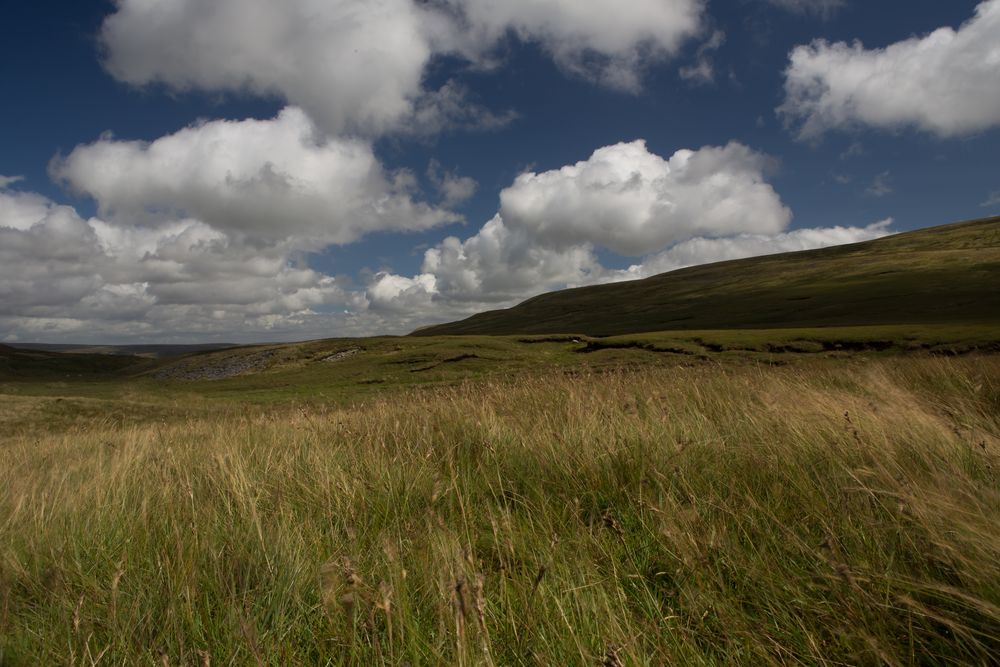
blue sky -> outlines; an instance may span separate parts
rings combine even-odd
[[[263,0],[188,1],[24,2],[5,8],[0,75],[7,102],[0,111],[0,296],[0,340],[144,341],[265,340],[403,332],[415,326],[510,304],[544,290],[642,276],[692,263],[858,240],[1000,212],[1000,66],[1000,2],[809,0],[648,0],[585,2],[570,10],[555,0],[514,0],[499,11],[485,0],[442,0],[432,13],[405,0],[296,0],[270,8]],[[670,159],[684,149],[695,152],[690,162]]]

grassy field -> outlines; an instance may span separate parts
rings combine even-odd
[[[1000,357],[991,354],[997,333],[983,327],[885,328],[767,332],[677,332],[615,338],[423,338],[329,341],[208,353],[163,363],[146,360],[109,368],[76,359],[70,373],[42,360],[51,373],[31,379],[7,373],[0,395],[0,665],[72,664],[229,665],[443,665],[990,664],[1000,653]],[[253,370],[213,381],[184,379],[186,374],[221,373],[250,364]]]
[[[161,421],[210,417],[241,406],[310,408],[347,405],[371,398],[452,386],[464,382],[502,379],[527,373],[599,373],[607,370],[715,366],[721,362],[734,366],[801,364],[813,360],[844,360],[860,355],[873,358],[907,356],[962,356],[1000,352],[1000,328],[981,324],[730,331],[675,331],[600,338],[577,335],[487,337],[479,336],[334,339],[291,344],[252,346],[194,354],[160,361],[147,358],[0,349],[0,434],[60,432],[98,418],[118,422],[154,418]]]
[[[1000,218],[992,218],[899,234],[870,242],[697,266],[636,281],[578,288],[540,295],[510,309],[481,313],[462,321],[421,329],[416,335],[485,335],[574,333],[604,336],[663,330],[750,329],[863,326],[986,323],[1000,329]]]

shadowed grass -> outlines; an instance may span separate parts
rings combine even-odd
[[[986,664],[1000,651],[1000,360],[976,359],[894,359],[781,368],[709,365],[559,378],[496,379],[395,395],[349,406],[220,411],[210,419],[94,421],[50,436],[15,435],[0,442],[0,664],[317,664],[612,665],[813,663],[818,664]]]

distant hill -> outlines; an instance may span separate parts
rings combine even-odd
[[[129,355],[157,358],[175,357],[193,353],[211,351],[230,348],[237,345],[230,343],[196,344],[184,345],[157,344],[135,345],[103,345],[69,344],[23,343],[7,343],[8,346],[14,349],[78,354]]]
[[[823,249],[736,260],[687,268],[640,280],[563,290],[537,296],[509,309],[485,312],[461,321],[423,328],[413,332],[413,336],[543,334],[570,333],[603,336],[655,331],[823,327],[902,324],[995,323],[1000,327],[1000,216],[904,233],[877,240]]]
[[[91,378],[104,377],[139,367],[152,362],[136,356],[97,354],[75,354],[26,349],[18,349],[8,345],[0,345],[0,380],[15,379],[44,379]]]

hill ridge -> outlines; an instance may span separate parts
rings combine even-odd
[[[1000,217],[990,217],[900,233],[871,241],[692,266],[638,280],[579,287],[536,295],[508,309],[485,311],[464,320],[418,329],[413,336],[577,333],[597,336],[672,330],[845,326],[1000,321],[1000,239]]]

